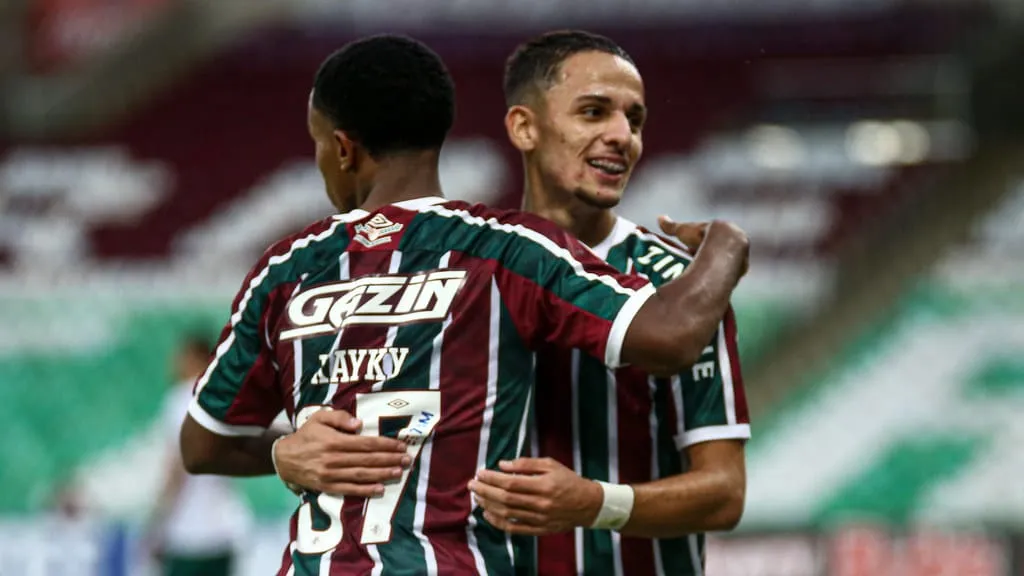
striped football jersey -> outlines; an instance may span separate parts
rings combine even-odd
[[[467,574],[530,574],[535,564],[533,542],[508,536],[485,523],[466,486],[477,470],[522,455],[534,390],[534,350],[552,344],[578,348],[601,365],[617,366],[627,326],[654,289],[646,279],[619,273],[554,225],[535,216],[435,198],[421,198],[384,207],[371,213],[359,210],[328,218],[270,247],[243,282],[211,364],[198,381],[189,414],[204,427],[223,435],[259,435],[283,408],[298,428],[317,410],[329,407],[346,410],[364,420],[363,433],[405,439],[413,464],[398,481],[387,484],[384,496],[367,499],[306,492],[291,520],[290,540],[279,574],[297,576]]]
[[[583,352],[548,347],[538,355],[536,410],[537,449],[540,455],[555,458],[584,477],[614,483],[639,483],[682,473],[687,468],[681,451],[694,444],[710,440],[750,438],[750,426],[737,351],[735,322],[731,309],[696,365],[674,378],[657,379],[631,366],[612,371]],[[691,576],[703,574],[704,536],[698,533],[684,538],[657,540],[624,537],[613,531],[577,529],[573,532],[542,537],[538,542],[538,570],[543,575],[631,576],[652,575]],[[660,285],[679,276],[692,259],[684,248],[619,217],[610,236],[593,250],[617,269]]]

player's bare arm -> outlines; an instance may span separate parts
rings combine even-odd
[[[706,345],[712,338],[729,305],[731,294],[746,269],[749,255],[749,242],[745,233],[733,224],[721,221],[713,221],[708,226],[703,240],[693,261],[680,277],[662,286],[645,302],[629,325],[623,345],[621,362],[638,366],[656,375],[671,375],[679,372],[697,361]]]
[[[694,445],[684,451],[692,467],[685,473],[647,483],[632,485],[634,503],[628,522],[618,531],[626,536],[653,538],[673,538],[692,533],[731,530],[740,521],[744,506],[746,479],[743,441],[737,440],[717,440]],[[552,459],[523,458],[500,464],[501,471],[482,470],[470,486],[488,521],[498,528],[513,534],[540,535],[592,526],[602,507],[605,493],[598,484],[582,477]]]
[[[409,464],[404,444],[391,438],[357,436],[361,423],[343,411],[325,411],[314,414],[297,432],[283,437],[275,444],[280,435],[272,432],[259,437],[232,437],[219,435],[198,424],[189,415],[183,424],[181,434],[182,455],[186,470],[194,474],[212,474],[232,476],[254,476],[275,474],[275,461],[278,473],[285,482],[309,489],[336,494],[368,496],[383,492],[383,482],[401,475],[401,468]]]
[[[180,439],[182,460],[185,468],[190,474],[212,474],[245,477],[274,474],[273,462],[270,457],[270,448],[277,435],[269,434],[257,437],[241,436],[225,436],[212,432],[195,421],[192,416],[187,415],[182,425]]]

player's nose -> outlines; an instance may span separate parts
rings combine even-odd
[[[630,143],[633,137],[633,133],[631,123],[625,114],[619,113],[611,115],[604,127],[603,138],[604,143],[615,148],[616,152],[627,156]]]

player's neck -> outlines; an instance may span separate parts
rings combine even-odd
[[[418,198],[444,195],[440,184],[438,163],[439,151],[434,150],[422,152],[413,152],[391,155],[379,161],[373,186],[359,204],[359,208],[368,211],[373,211],[383,206]]]
[[[573,235],[585,244],[591,247],[597,246],[611,234],[617,217],[611,209],[594,207],[586,204],[574,196],[571,192],[559,190],[554,192],[528,180],[524,193],[523,210],[546,218]]]

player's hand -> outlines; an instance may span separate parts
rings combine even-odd
[[[667,235],[675,238],[681,242],[688,248],[691,253],[695,253],[703,241],[708,227],[708,222],[692,223],[684,223],[676,222],[667,215],[658,216],[658,224],[663,233]]]
[[[362,422],[342,410],[321,410],[312,415],[296,432],[285,437],[276,444],[275,455],[279,475],[284,481],[306,489],[338,495],[366,497],[383,494],[384,482],[400,478],[403,468],[410,465],[412,459],[406,454],[407,444],[395,439],[377,436],[359,436]]]
[[[720,231],[736,238],[734,244],[742,254],[743,262],[740,277],[744,277],[749,268],[749,239],[744,231],[736,225],[729,222],[716,220],[712,223],[678,223],[666,215],[658,217],[658,223],[662,232],[679,240],[694,254],[706,237],[709,228],[712,224]]]
[[[468,484],[484,514],[484,518],[495,527],[511,534],[538,535],[568,531],[580,526],[590,526],[597,517],[603,502],[603,492],[597,483],[583,478],[553,459],[547,458],[522,458],[509,462],[499,462],[500,471],[480,470],[475,479]]]

